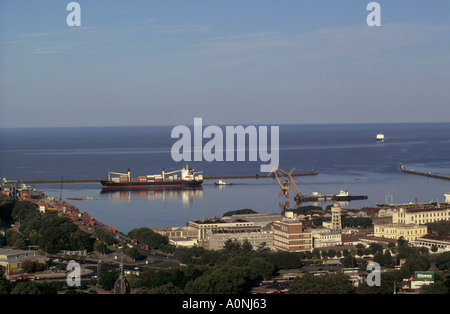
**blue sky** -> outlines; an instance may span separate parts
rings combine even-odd
[[[243,0],[125,1],[81,0],[81,27],[69,27],[66,23],[68,1],[54,0],[0,0],[0,127],[191,125],[195,117],[202,117],[204,124],[222,124],[349,123],[412,122],[449,122],[450,108],[450,0],[418,1],[414,0],[378,1],[381,7],[381,27],[369,27],[366,22],[368,0],[304,0]]]

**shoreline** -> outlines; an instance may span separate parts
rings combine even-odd
[[[11,183],[34,184],[38,183],[40,184],[75,183],[89,183],[98,182],[101,180],[106,180],[106,178],[80,178],[76,179],[38,179],[16,180],[11,180],[6,183]],[[275,178],[274,174],[269,175],[263,174],[256,174],[254,175],[221,175],[203,176],[204,180],[223,179],[243,179],[252,178],[256,179],[269,178]],[[293,176],[307,176],[318,175],[318,172],[314,171],[308,172],[300,172],[290,174]]]

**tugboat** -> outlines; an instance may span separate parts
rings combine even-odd
[[[219,179],[219,180],[215,182],[215,185],[219,186],[226,185],[231,185],[234,183],[228,183],[224,181],[221,179]]]

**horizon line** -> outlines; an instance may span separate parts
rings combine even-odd
[[[212,125],[223,126],[232,126],[230,125],[239,126],[237,125],[246,126],[254,125],[257,126],[276,126],[311,125],[315,126],[326,125],[379,125],[383,124],[387,125],[398,124],[449,124],[450,122],[437,121],[415,122],[409,122],[335,122],[305,123],[270,123],[272,124],[264,123],[251,123],[247,124],[239,123],[233,124],[229,123],[213,124],[203,124],[206,126]],[[145,127],[174,127],[180,125],[194,126],[191,124],[176,124],[171,125],[167,124],[162,125],[94,125],[72,126],[36,126],[0,127],[0,129],[41,129],[64,128],[122,128],[138,127],[136,128]]]

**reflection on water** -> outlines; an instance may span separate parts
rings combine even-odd
[[[168,201],[181,199],[181,203],[185,206],[194,204],[194,200],[201,200],[203,197],[203,187],[187,187],[185,188],[179,188],[175,189],[171,188],[147,189],[122,189],[118,190],[104,189],[101,190],[101,194],[107,194],[109,200],[116,200],[127,201],[131,204],[132,195],[141,199],[156,200],[160,199],[164,205]]]

